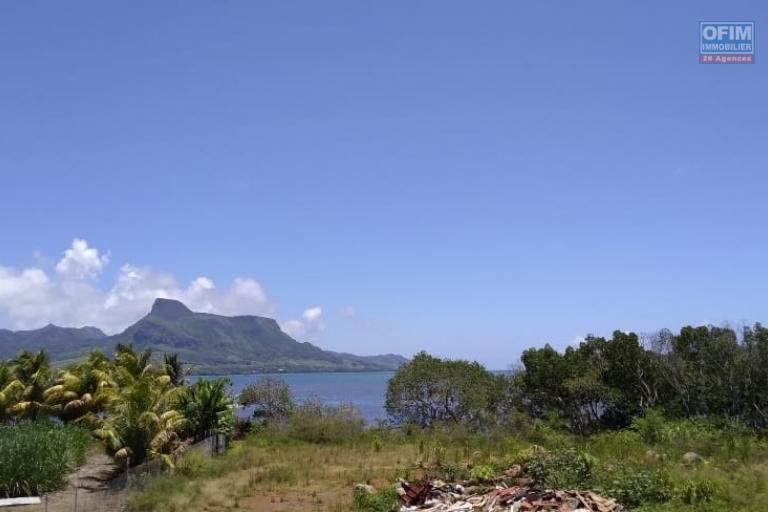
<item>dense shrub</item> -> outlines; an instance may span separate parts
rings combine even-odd
[[[0,497],[9,497],[37,495],[57,489],[64,483],[64,477],[82,463],[91,440],[90,434],[83,429],[73,426],[60,426],[47,423],[30,423],[16,426],[0,426]]]

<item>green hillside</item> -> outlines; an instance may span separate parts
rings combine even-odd
[[[117,343],[132,344],[139,349],[149,348],[159,355],[163,353],[177,353],[184,362],[191,365],[193,372],[206,374],[251,373],[278,371],[376,371],[397,369],[406,359],[397,355],[361,356],[326,351],[310,343],[297,341],[281,330],[275,319],[248,315],[231,317],[190,311],[182,302],[157,298],[149,314],[117,335],[108,336],[96,328],[73,329],[50,326],[33,331],[13,331],[0,330],[0,358],[12,358],[20,350],[47,350],[54,361],[74,359],[94,347],[110,352]]]

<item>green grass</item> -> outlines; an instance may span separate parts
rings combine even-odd
[[[314,418],[304,426],[287,424],[281,429],[265,428],[234,444],[230,451],[214,460],[193,453],[180,460],[175,473],[160,478],[144,492],[133,496],[131,510],[145,511],[202,512],[208,510],[332,511],[349,510],[372,512],[388,511],[393,502],[392,483],[400,477],[410,480],[428,476],[444,479],[474,479],[489,484],[494,476],[519,463],[527,480],[509,483],[530,483],[552,488],[589,489],[617,499],[630,510],[644,512],[723,512],[730,511],[763,512],[768,501],[768,442],[760,436],[728,424],[695,420],[652,420],[621,431],[607,432],[589,437],[574,436],[551,428],[545,423],[532,423],[513,432],[473,433],[459,427],[448,429],[358,430],[342,421],[318,424]],[[379,492],[370,495],[352,492],[356,483],[372,483]],[[703,458],[697,463],[686,463],[682,455],[693,450]]]
[[[70,426],[58,426],[48,423],[30,423],[16,426],[0,426],[0,497],[36,496],[59,488],[63,485],[65,476],[83,462],[88,448],[92,441],[89,433],[81,428]]]

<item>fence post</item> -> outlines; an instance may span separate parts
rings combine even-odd
[[[74,508],[75,512],[79,511],[78,510],[78,494],[80,485],[79,474],[79,469],[76,473],[75,482],[74,504]]]

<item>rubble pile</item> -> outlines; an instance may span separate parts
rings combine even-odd
[[[624,509],[613,500],[605,498],[591,491],[559,490],[543,490],[517,486],[507,486],[501,483],[490,489],[455,483],[448,483],[438,480],[418,482],[411,484],[401,479],[398,490],[402,504],[401,512],[417,511],[424,512],[535,512],[543,511],[558,512],[620,512]]]

